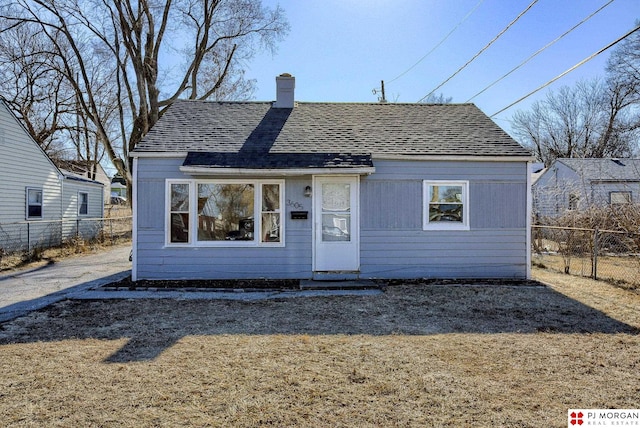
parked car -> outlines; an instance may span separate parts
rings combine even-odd
[[[110,201],[111,205],[126,205],[127,203],[127,199],[121,196],[111,196]]]

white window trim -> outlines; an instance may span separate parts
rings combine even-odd
[[[77,197],[77,204],[78,216],[88,216],[89,214],[89,192],[79,191]],[[81,213],[81,196],[82,194],[86,195],[87,201],[87,212],[85,213]]]
[[[469,181],[455,180],[423,180],[423,230],[437,230],[441,231],[462,230],[470,230],[469,221]],[[429,190],[432,185],[443,186],[462,186],[462,191],[463,219],[462,223],[454,222],[429,222]]]
[[[42,188],[38,187],[26,187],[25,192],[25,218],[28,220],[35,220],[44,218],[44,193]],[[39,191],[41,195],[41,201],[40,205],[41,209],[41,213],[40,216],[29,216],[29,205],[30,207],[29,198],[29,191]]]
[[[192,231],[191,229],[193,224],[192,217],[192,202],[196,197],[193,193],[194,184],[192,180],[176,180],[168,179],[165,184],[165,245],[173,247],[181,247],[192,246]],[[187,242],[171,242],[171,188],[173,184],[185,184],[189,185],[189,230]]]
[[[221,247],[230,248],[239,247],[243,248],[252,247],[272,248],[285,246],[285,236],[286,212],[284,203],[285,199],[285,180],[281,179],[195,179],[191,180],[177,179],[167,179],[165,183],[165,247],[187,247],[210,248]],[[198,241],[197,236],[198,225],[197,200],[198,184],[252,184],[254,188],[254,241]],[[187,243],[178,243],[170,241],[171,218],[170,213],[170,196],[172,184],[189,184],[189,235]],[[262,242],[262,188],[263,184],[278,184],[280,188],[280,242]]]
[[[633,201],[633,196],[632,191],[628,190],[621,190],[623,191],[617,190],[619,191],[610,191],[609,194],[609,205],[620,205],[631,204]],[[616,195],[628,195],[628,198],[624,198],[628,200],[626,200],[622,202],[615,202],[613,201],[613,197],[614,193]]]

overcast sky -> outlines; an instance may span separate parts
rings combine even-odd
[[[261,54],[250,63],[247,77],[257,79],[258,87],[254,100],[266,101],[275,99],[275,76],[287,71],[296,77],[296,100],[303,101],[343,102],[377,102],[377,97],[371,90],[379,89],[381,80],[385,81],[386,97],[391,102],[416,102],[440,85],[484,47],[534,1],[527,0],[263,0],[265,5],[272,7],[279,4],[285,11],[292,29],[275,54]],[[466,68],[435,92],[453,97],[453,102],[464,102],[519,64],[536,51],[555,39],[605,4],[609,0],[540,0],[489,48]],[[634,28],[636,19],[640,19],[640,0],[614,0],[611,4],[514,73],[471,101],[487,114],[491,115],[588,57]],[[578,79],[603,76],[608,50],[554,84],[550,88],[574,84]],[[509,120],[518,109],[526,109],[532,102],[545,96],[547,88],[495,117],[497,123],[509,131]],[[474,7],[475,11],[442,44],[419,63],[414,65],[447,36]]]

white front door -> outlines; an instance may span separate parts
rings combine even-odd
[[[329,177],[319,176],[314,178],[314,248],[314,271],[359,271],[359,176],[333,176]]]

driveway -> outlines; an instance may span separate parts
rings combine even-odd
[[[123,278],[130,274],[131,268],[131,263],[128,258],[131,246],[127,244],[89,254],[75,256],[41,266],[0,275],[0,322],[14,318],[85,291]]]

